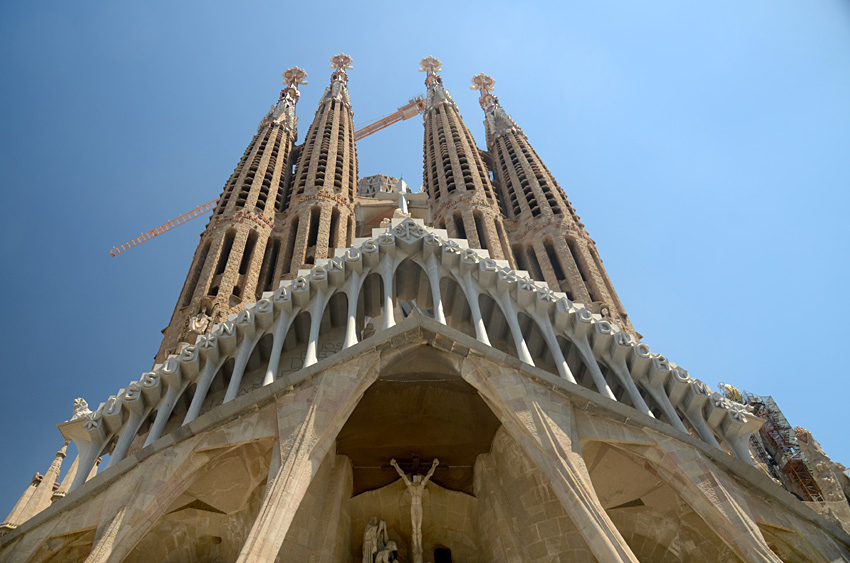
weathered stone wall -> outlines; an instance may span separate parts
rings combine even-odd
[[[475,466],[475,493],[478,500],[478,535],[484,561],[547,561],[551,560],[591,562],[595,560],[573,521],[567,514],[540,470],[526,456],[512,437],[502,428],[496,433],[490,453],[479,456]]]
[[[321,464],[296,513],[276,561],[280,562],[299,561],[309,561],[317,563],[350,561],[349,553],[351,544],[351,519],[346,501],[350,498],[352,490],[352,476],[350,460],[344,456],[337,456],[331,451]]]

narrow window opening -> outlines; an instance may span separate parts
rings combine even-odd
[[[527,253],[529,262],[531,266],[531,271],[533,279],[540,281],[545,281],[543,273],[535,251],[533,247],[529,245]]]
[[[331,257],[333,256],[332,249],[338,248],[339,238],[338,228],[339,216],[339,211],[335,207],[332,211],[331,217],[329,239],[329,249],[328,256]]]
[[[290,226],[289,234],[287,242],[286,252],[284,258],[284,263],[283,267],[286,271],[282,273],[284,274],[288,273],[293,256],[300,220],[299,216],[295,216]]]
[[[242,275],[246,274],[250,265],[254,249],[256,245],[257,238],[257,234],[255,231],[251,231],[247,239],[245,247],[243,252],[239,270],[239,274]]]
[[[182,307],[186,307],[190,304],[198,283],[212,242],[208,240],[204,245],[198,258],[195,269],[193,273],[182,302]]]
[[[483,215],[480,211],[477,210],[473,212],[473,217],[479,242],[480,249],[488,249],[489,247],[486,235],[486,228],[485,230]]]
[[[309,248],[314,247],[317,243],[319,228],[321,208],[317,206],[311,209],[309,225],[309,232],[307,246]]]
[[[513,245],[512,249],[518,270],[522,270],[527,271],[529,270],[528,262],[526,257],[525,250],[519,245]]]
[[[559,281],[566,279],[561,263],[554,248],[553,242],[551,238],[546,238],[543,243],[549,260],[551,264],[556,277]]]
[[[233,244],[235,236],[235,231],[231,230],[226,233],[226,234],[215,272],[215,275],[221,275],[225,270]]]
[[[466,239],[467,237],[461,212],[457,211],[453,214],[453,218],[457,234],[457,238],[461,238]]]

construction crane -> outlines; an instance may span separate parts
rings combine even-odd
[[[401,121],[409,119],[425,110],[425,101],[422,95],[418,95],[409,100],[407,104],[398,108],[394,113],[379,119],[359,129],[354,132],[354,140],[357,141]],[[191,220],[212,210],[220,198],[216,198],[182,215],[177,218],[135,238],[124,244],[113,248],[109,252],[111,256],[115,256],[170,230],[175,227]]]

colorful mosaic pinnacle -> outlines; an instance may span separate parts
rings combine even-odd
[[[483,73],[479,73],[471,79],[472,85],[469,89],[474,90],[479,90],[480,94],[479,103],[486,113],[492,112],[498,103],[497,97],[492,94],[491,91],[494,87],[495,81],[492,77]]]
[[[331,64],[330,68],[336,69],[338,70],[351,69],[354,67],[350,64],[353,62],[353,58],[343,53],[341,53],[334,56],[330,59]]]
[[[281,92],[281,100],[288,97],[293,103],[297,102],[300,96],[300,94],[297,88],[298,85],[306,85],[307,71],[296,66],[288,69],[281,75],[283,78],[285,87]]]
[[[432,56],[428,56],[420,60],[420,67],[419,72],[426,72],[430,74],[441,72],[441,61],[435,57]]]

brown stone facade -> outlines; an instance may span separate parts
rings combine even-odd
[[[471,248],[487,249],[493,258],[512,261],[510,249],[500,210],[498,195],[490,180],[487,168],[471,134],[465,125],[456,105],[442,85],[438,76],[432,75],[429,87],[427,108],[424,117],[424,160],[423,183],[431,201],[433,225],[447,229],[451,236],[467,239]]]
[[[517,268],[525,270],[536,280],[546,282],[552,290],[565,292],[570,299],[586,304],[593,311],[611,319],[632,335],[637,335],[603,266],[601,258],[594,242],[589,236],[563,190],[533,148],[524,133],[493,98],[490,105],[482,104],[485,108],[485,126],[489,156],[507,216],[507,231]]]

